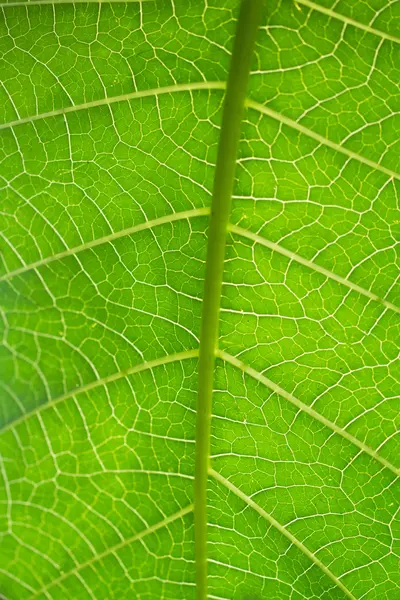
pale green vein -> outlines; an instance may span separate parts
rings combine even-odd
[[[281,123],[288,126],[313,139],[319,143],[347,156],[351,159],[356,160],[366,165],[375,170],[381,171],[391,178],[400,179],[400,174],[387,168],[380,164],[352,151],[341,145],[330,140],[289,118],[284,115],[273,110],[257,102],[247,98],[246,106],[268,116]]]
[[[0,125],[0,130],[32,122],[38,120],[56,116],[63,115],[99,106],[111,105],[119,102],[171,93],[201,90],[224,90],[227,83],[215,81],[213,82],[200,82],[174,85],[134,92],[127,94],[105,98],[94,101],[68,107],[34,115],[8,122]],[[374,169],[378,170],[395,179],[400,179],[400,174],[399,174],[328,139],[296,122],[282,114],[248,98],[246,101],[246,106],[271,117],[294,129],[335,150]]]
[[[198,82],[173,85],[145,90],[137,91],[120,95],[104,98],[97,100],[50,111],[33,115],[5,123],[0,124],[0,129],[4,129],[28,123],[42,119],[63,115],[96,107],[110,105],[120,102],[149,97],[181,92],[189,92],[201,90],[224,90],[226,86],[225,82],[220,81],[204,82]]]
[[[348,17],[342,14],[336,12],[328,8],[315,3],[309,0],[295,0],[295,4],[299,5],[303,5],[308,7],[314,10],[341,21],[347,25],[351,25],[357,28],[380,37],[384,39],[399,43],[400,43],[400,38],[393,35],[387,33],[383,31],[364,24],[354,19]]]
[[[208,215],[210,212],[210,208],[199,208],[166,215],[162,217],[148,221],[139,224],[101,237],[91,241],[44,258],[14,270],[0,277],[0,281],[6,280],[31,270],[36,269],[58,260],[75,255],[86,250],[99,246],[103,244],[112,242],[120,238],[134,234],[138,232],[157,227],[157,226],[191,218]]]
[[[334,432],[347,440],[374,459],[397,476],[400,476],[400,469],[397,468],[377,452],[345,430],[337,425],[297,398],[263,375],[251,367],[247,365],[235,357],[221,350],[217,350],[216,355],[223,360],[246,373],[250,376],[264,385],[319,422],[330,429]]]
[[[84,385],[71,390],[60,396],[40,405],[34,409],[8,424],[0,431],[0,435],[15,427],[26,420],[68,399],[77,395],[91,390],[100,386],[105,385],[123,378],[146,370],[150,370],[159,366],[166,365],[175,362],[198,357],[198,349],[194,349],[175,354],[167,355],[157,359],[139,364],[125,370],[117,372],[105,377],[97,379]]]
[[[83,251],[111,242],[115,240],[147,229],[154,228],[160,225],[201,216],[206,216],[210,214],[210,208],[206,207],[171,214],[130,227],[96,239],[53,255],[23,266],[0,277],[0,281],[7,280],[31,270],[36,269],[58,260],[75,255]],[[290,259],[335,281],[360,294],[381,304],[387,308],[395,312],[400,313],[400,308],[394,304],[380,297],[372,292],[329,270],[259,235],[232,224],[228,224],[228,230],[236,234],[249,239],[283,255]]]
[[[41,5],[53,5],[76,4],[85,4],[89,3],[98,4],[108,4],[112,3],[129,4],[129,3],[136,4],[141,4],[145,2],[155,1],[153,0],[36,0],[26,1],[24,0],[20,2],[16,1],[0,3],[0,8],[13,7],[25,6],[25,7]]]
[[[99,561],[129,545],[134,543],[155,532],[167,526],[175,521],[184,517],[193,511],[193,505],[189,505],[170,516],[164,519],[158,523],[149,527],[145,530],[136,534],[125,540],[115,545],[108,548],[104,551],[92,557],[87,561],[64,573],[59,577],[30,596],[29,600],[32,600],[43,594],[51,588],[63,582],[64,580],[88,567],[92,566],[95,562]]]
[[[11,573],[7,571],[4,569],[0,568],[0,574],[2,574],[8,578],[9,579],[16,582],[19,585],[27,590],[31,592],[35,590],[30,586]],[[0,595],[0,600],[8,600],[6,597],[1,594]]]
[[[210,469],[209,473],[218,481],[266,520],[304,554],[332,580],[336,586],[342,590],[346,596],[352,600],[356,600],[356,598],[332,571],[322,563],[320,559],[299,540],[284,526],[280,523],[253,500],[228,480],[213,469]]]
[[[279,245],[257,234],[234,225],[229,225],[229,230],[233,233],[245,237],[278,253],[308,268],[313,270],[338,283],[364,296],[381,304],[391,310],[400,313],[400,308],[394,304],[380,297],[372,292],[329,270]]]
[[[360,22],[309,0],[295,0],[295,5],[303,5],[311,9],[324,14],[337,20],[341,21],[347,25],[350,25],[387,40],[400,43],[400,38],[393,35]],[[16,1],[0,3],[1,8],[11,7],[47,5],[82,4],[92,3],[97,4],[110,4],[114,3],[133,4],[139,4],[152,0],[33,0],[29,1],[23,0],[20,2]]]

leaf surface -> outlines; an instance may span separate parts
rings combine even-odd
[[[2,3],[0,115],[1,161],[0,294],[1,327],[0,366],[0,593],[8,600],[195,599],[193,496],[198,355],[209,216],[222,111],[238,6],[230,2],[25,2]],[[294,600],[395,599],[399,593],[399,526],[398,363],[399,315],[398,259],[400,174],[399,151],[399,3],[274,0],[266,4],[255,50],[239,152],[221,301],[220,332],[214,383],[208,510],[209,598],[216,600]]]

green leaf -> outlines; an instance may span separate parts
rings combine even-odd
[[[234,123],[233,114],[221,125],[239,2],[154,0],[123,2],[19,0],[2,4],[0,114],[1,161],[0,290],[0,593],[6,600],[203,599],[226,600],[395,600],[399,593],[399,410],[399,331],[398,242],[400,229],[399,4],[358,1],[267,0],[258,31],[242,121],[223,274],[222,294],[217,293],[208,316],[216,318],[220,303],[218,348],[214,357],[211,432],[200,443],[207,472],[207,507],[194,492],[199,378],[199,356],[205,272],[213,269],[214,252],[207,260],[208,228],[219,142]],[[207,591],[196,584],[195,532],[193,503],[207,518]],[[237,77],[242,91],[246,85],[244,72]]]

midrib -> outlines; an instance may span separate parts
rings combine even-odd
[[[196,448],[194,502],[195,529],[196,589],[196,600],[204,600],[208,599],[207,546],[207,495],[210,455],[211,414],[215,359],[218,340],[219,320],[225,252],[242,119],[245,106],[246,94],[254,45],[261,16],[262,0],[242,0],[240,9],[224,103],[216,166],[208,236],[199,354],[198,381],[198,397],[196,423]]]

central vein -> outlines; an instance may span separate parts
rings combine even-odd
[[[196,454],[194,508],[195,518],[196,586],[197,600],[207,600],[207,486],[209,466],[211,413],[215,356],[218,338],[219,318],[227,227],[230,212],[240,132],[253,49],[261,13],[262,0],[242,0],[234,44],[224,104],[215,175],[209,228],[201,327],[198,376],[199,376],[196,432]]]

